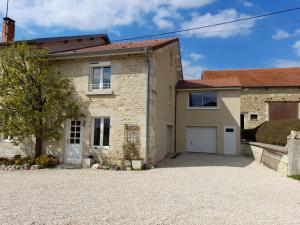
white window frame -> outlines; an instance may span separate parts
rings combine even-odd
[[[104,128],[104,119],[110,119],[111,122],[111,118],[109,117],[102,117],[94,116],[96,117],[92,117],[92,130],[91,141],[91,145],[93,149],[109,149],[110,146],[103,146],[103,142]],[[101,119],[100,128],[100,145],[94,145],[94,141],[95,133],[94,135],[95,125],[95,119]],[[111,132],[110,134],[111,130],[109,126],[109,139],[111,136]],[[110,139],[109,142],[110,144]]]
[[[196,92],[189,92],[188,95],[188,100],[187,105],[188,103],[188,109],[204,109],[202,110],[209,109],[220,109],[219,106],[219,93],[215,91],[202,92],[198,92],[194,91]],[[216,93],[217,103],[217,105],[215,106],[210,106],[206,107],[200,106],[190,106],[190,94],[192,94],[193,93],[199,93],[203,94],[208,93]],[[203,105],[203,102],[202,103]]]
[[[89,84],[89,91],[94,91],[106,89],[106,90],[111,88],[111,78],[109,84],[104,84],[103,81],[103,69],[106,67],[110,67],[111,69],[111,62],[99,62],[95,63],[90,63],[90,67]],[[100,70],[100,83],[98,85],[100,86],[97,88],[93,88],[93,85],[96,85],[94,84],[92,84],[92,80],[93,72],[94,68],[99,68]]]

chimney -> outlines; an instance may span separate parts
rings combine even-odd
[[[2,42],[9,43],[14,41],[15,29],[15,21],[8,17],[4,17],[6,18],[3,18],[2,35]]]

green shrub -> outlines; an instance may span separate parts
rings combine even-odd
[[[35,163],[35,158],[33,157],[23,157],[25,158],[15,159],[15,164],[17,165],[21,165],[27,163],[25,164],[34,165]]]
[[[241,132],[241,139],[243,139],[247,141],[251,141],[255,142],[256,140],[256,133],[257,129],[255,128],[253,129],[242,129]]]
[[[16,162],[12,159],[2,158],[0,158],[0,165],[5,164],[3,165],[9,166],[7,165],[12,165]]]
[[[270,144],[276,145],[285,146],[287,142],[287,137],[291,132],[291,130],[300,131],[300,120],[282,120],[280,121],[269,121],[262,124],[257,130],[256,134],[256,138],[257,142],[265,143]]]
[[[44,167],[54,167],[57,163],[58,165],[58,160],[55,156],[49,155],[43,155],[39,156],[39,157],[35,159],[35,163],[38,165],[40,165]]]

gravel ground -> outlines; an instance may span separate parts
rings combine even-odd
[[[244,157],[229,157],[200,154],[186,154],[174,159],[164,160],[157,169],[136,172],[126,171],[105,171],[88,169],[72,170],[63,169],[59,170],[18,171],[14,172],[0,171],[0,225],[23,224],[37,225],[44,224],[76,225],[97,224],[144,224],[227,224],[234,225],[241,224],[245,225],[250,224],[256,225],[261,224],[300,224],[300,182],[283,176]]]

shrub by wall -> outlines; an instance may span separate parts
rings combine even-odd
[[[256,140],[257,142],[271,144],[276,145],[285,146],[287,142],[287,136],[290,134],[291,130],[300,131],[300,120],[283,120],[281,121],[269,121],[264,123],[258,128],[255,137],[256,135]]]
[[[241,139],[244,140],[249,141],[256,142],[256,133],[257,129],[255,128],[253,129],[242,129],[241,132]]]

